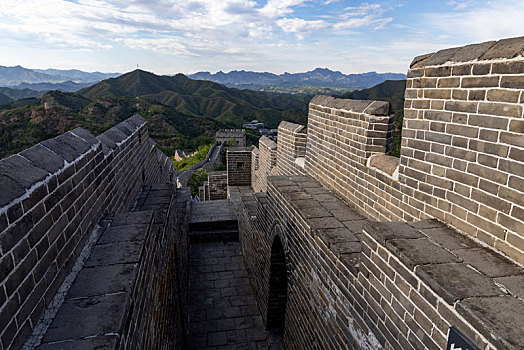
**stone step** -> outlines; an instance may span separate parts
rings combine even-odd
[[[189,232],[189,239],[190,243],[215,242],[239,241],[239,234],[237,228],[224,228],[222,229],[196,230]]]
[[[237,220],[223,220],[219,221],[210,221],[194,223],[189,223],[189,231],[208,231],[228,229],[232,229],[236,230],[238,228],[238,224]]]

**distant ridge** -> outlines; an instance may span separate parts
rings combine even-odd
[[[266,72],[256,72],[240,70],[236,70],[226,73],[220,71],[214,74],[207,72],[200,72],[188,75],[188,77],[193,79],[208,80],[222,84],[231,87],[240,87],[257,89],[264,86],[280,86],[285,87],[305,85],[312,86],[351,89],[357,89],[368,88],[387,80],[397,80],[406,79],[406,75],[399,73],[382,73],[372,72],[356,74],[344,74],[338,71],[333,71],[326,68],[316,68],[314,70],[302,73],[286,73],[278,75]]]
[[[28,69],[19,65],[14,67],[0,66],[0,86],[12,87],[16,87],[22,84],[59,83],[70,82],[78,84],[92,84],[108,78],[119,76],[121,74],[119,73],[84,72],[79,70],[37,69]]]

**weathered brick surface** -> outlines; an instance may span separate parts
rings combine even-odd
[[[252,160],[252,174],[251,185],[254,192],[267,192],[267,177],[276,174],[277,152],[277,143],[264,136],[260,138],[258,152],[253,149]],[[256,164],[256,170],[253,171],[253,164]]]
[[[280,123],[278,130],[277,173],[279,175],[305,174],[304,169],[297,164],[297,160],[305,157],[306,151],[307,130],[304,126],[284,121]]]
[[[241,242],[257,300],[265,322],[268,321],[268,301],[270,297],[270,264],[273,240],[277,234],[282,240],[286,251],[287,280],[289,293],[287,298],[284,340],[286,347],[292,349],[322,348],[327,349],[351,348],[360,349],[445,349],[449,327],[453,324],[481,349],[519,349],[524,343],[521,332],[512,330],[511,323],[518,324],[522,321],[521,311],[524,303],[516,297],[521,294],[514,281],[524,275],[522,268],[435,220],[427,220],[411,223],[367,221],[312,178],[304,176],[273,176],[268,179],[268,193],[253,193],[246,187],[230,187],[230,197],[237,210]],[[481,307],[483,300],[491,306],[486,309]],[[497,305],[505,310],[503,315],[497,311]]]
[[[2,188],[13,188],[0,194],[0,217],[6,217],[5,224],[0,218],[0,260],[10,262],[0,276],[0,295],[5,294],[5,301],[0,296],[0,341],[5,348],[17,348],[22,345],[79,255],[90,232],[105,213],[118,213],[130,209],[143,185],[171,181],[173,169],[170,160],[158,150],[148,136],[145,120],[136,115],[96,138],[83,129],[76,129],[53,139],[47,140],[15,156],[2,160],[0,174]],[[25,298],[32,288],[31,298]]]
[[[227,149],[226,157],[227,165],[227,182],[228,186],[251,186],[252,157],[252,147],[231,147]]]
[[[227,198],[227,171],[214,171],[212,172],[208,172],[208,182],[205,188],[205,192],[204,197],[209,194],[209,198],[205,200],[219,200]]]
[[[515,231],[523,221],[510,212],[519,210],[522,205],[515,196],[507,197],[514,191],[509,184],[509,177],[523,178],[524,172],[522,153],[524,145],[522,131],[518,126],[523,117],[522,88],[519,82],[524,78],[524,65],[521,57],[505,56],[499,50],[513,52],[508,45],[522,45],[523,38],[516,38],[509,41],[490,42],[461,48],[446,62],[436,63],[431,61],[432,57],[439,56],[441,52],[413,64],[408,74],[408,85],[413,87],[406,90],[406,101],[402,163],[410,166],[410,161],[416,159],[428,167],[418,174],[401,165],[400,183],[412,189],[412,194],[405,190],[409,197],[424,199],[415,218],[428,214],[502,251],[520,263],[524,262],[524,252],[522,248],[509,241],[509,237],[522,236],[522,231]],[[441,112],[430,106],[421,106],[416,103],[421,95],[434,101],[444,100],[446,110],[451,112],[451,119],[445,121],[447,126],[442,130],[434,129],[432,133],[423,132],[417,123],[429,122],[433,123]],[[448,181],[429,183],[430,194],[439,196],[438,200],[430,202],[419,193],[428,181],[430,173],[444,178]],[[429,88],[417,82],[429,77],[438,79],[437,89]],[[452,69],[454,84],[451,98],[447,97],[448,79],[447,69]],[[444,144],[442,156],[435,156],[418,146],[424,142],[432,153],[440,144]],[[502,62],[481,61],[490,57],[503,58]],[[465,57],[478,59],[477,64],[465,63]],[[447,168],[445,174],[438,173],[439,165]]]
[[[246,135],[244,129],[224,129],[216,131],[216,141],[219,145],[227,143],[233,143],[233,146],[244,147],[246,146]]]
[[[305,165],[306,172],[334,191],[348,203],[360,209],[373,219],[409,221],[430,218],[436,218],[508,255],[517,262],[524,263],[524,252],[520,243],[523,237],[522,202],[523,189],[511,185],[524,178],[524,145],[521,122],[523,116],[522,89],[517,82],[524,77],[522,57],[511,57],[495,63],[487,62],[465,63],[464,58],[484,54],[496,43],[486,43],[462,48],[446,50],[415,60],[408,74],[402,147],[398,177],[372,166],[373,153],[388,153],[385,149],[389,136],[376,132],[377,126],[381,130],[390,130],[380,125],[381,116],[371,118],[365,101],[340,101],[325,97],[314,98],[310,104]],[[279,149],[277,159],[281,158]]]
[[[151,230],[146,237],[142,247],[142,253],[136,268],[136,278],[134,279],[129,302],[126,309],[126,317],[118,348],[123,349],[178,349],[187,347],[186,330],[187,332],[189,261],[188,222],[190,194],[185,190],[180,189],[176,190],[176,195],[172,184],[150,186],[144,189],[137,201],[136,210],[154,210],[154,215]]]

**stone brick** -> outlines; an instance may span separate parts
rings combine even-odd
[[[502,88],[523,89],[524,89],[524,75],[519,75],[521,76],[502,76],[501,78],[500,87]]]
[[[465,89],[461,90],[457,89],[453,89],[452,92],[452,98],[455,100],[467,100],[468,98],[469,91]]]
[[[487,114],[501,116],[516,117],[520,117],[522,114],[522,107],[518,105],[512,105],[496,103],[492,103],[480,102],[478,112],[483,114]]]
[[[427,77],[442,77],[451,75],[451,67],[450,67],[442,66],[444,67],[429,68],[425,68],[424,71],[424,75]]]
[[[501,78],[494,76],[496,77],[464,77],[462,80],[462,84],[460,85],[464,88],[475,88],[494,87],[498,87],[499,85],[499,79]]]
[[[491,69],[491,64],[475,64],[474,66],[473,64],[473,69],[472,71],[473,75],[485,75],[490,73]]]
[[[470,90],[469,92],[468,99],[471,100],[475,101],[480,100],[480,101],[485,100],[486,96],[486,90]]]
[[[446,110],[451,111],[461,112],[468,113],[476,113],[477,111],[477,107],[478,103],[476,102],[470,102],[450,101],[446,101],[445,108]]]
[[[493,89],[488,91],[487,96],[488,101],[503,102],[514,103],[518,103],[519,99],[520,93],[519,91],[508,90],[498,89]]]
[[[517,62],[507,62],[493,63],[492,68],[492,73],[495,74],[522,74],[524,71],[524,62],[520,61],[515,61]]]
[[[524,133],[524,120],[511,120],[509,124],[509,128],[508,131],[516,133]]]
[[[460,85],[460,78],[443,78],[438,80],[438,88],[452,88],[459,87]]]
[[[509,157],[510,158],[520,162],[524,162],[524,150],[523,150],[516,148],[512,148],[514,147],[510,148]]]
[[[501,132],[500,137],[500,141],[507,144],[513,145],[524,148],[524,138],[522,138],[522,135],[516,134],[515,133]]]
[[[471,75],[473,65],[471,64],[467,64],[465,65],[461,65],[453,66],[452,71],[452,75]]]
[[[447,89],[425,89],[424,92],[424,96],[425,98],[436,99],[450,99],[451,97],[451,90]]]

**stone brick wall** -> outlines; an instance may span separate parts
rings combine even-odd
[[[426,213],[503,252],[519,262],[524,264],[524,99],[522,93],[524,86],[524,61],[521,55],[524,42],[522,37],[444,50],[414,59],[409,70],[407,82],[400,177],[404,199],[413,209],[405,209],[411,216],[418,217],[416,211]]]
[[[252,154],[252,147],[231,147],[227,149],[226,157],[227,165],[227,182],[228,186],[251,186]]]
[[[304,158],[306,153],[306,147],[307,131],[305,127],[301,125],[284,121],[280,123],[278,130],[278,138],[277,142],[278,146],[277,159],[277,174],[282,175],[301,174],[305,174],[303,167],[300,167],[297,163],[297,159]]]
[[[156,185],[149,189],[145,189],[137,201],[137,210],[154,210],[154,217],[151,229],[144,242],[135,280],[133,282],[131,294],[126,310],[126,320],[118,348],[123,349],[184,349],[187,345],[186,338],[188,306],[188,297],[189,245],[187,232],[190,198],[189,192],[181,189],[175,190],[173,183],[160,186]]]
[[[259,183],[259,179],[258,179],[261,174],[258,170],[259,168],[259,153],[260,155],[259,149],[255,146],[253,146],[251,158],[251,185],[252,189],[256,192],[260,192],[257,190],[259,189],[257,184]]]
[[[208,173],[209,200],[214,200],[227,199],[227,171],[214,171]]]
[[[271,233],[274,220],[274,213],[271,205],[268,204],[267,193],[261,192],[254,193],[246,187],[230,187],[229,192],[230,200],[234,205],[238,219],[238,225],[240,234],[239,238],[242,246],[244,257],[258,305],[262,315],[265,325],[267,320],[267,312],[269,289],[269,260],[271,248],[270,240],[267,238]]]
[[[387,156],[376,162],[371,156],[386,152],[392,119],[385,119],[387,113],[386,106],[378,106],[367,101],[347,101],[324,97],[315,97],[310,104],[307,150],[305,166],[306,172],[333,190],[348,203],[359,208],[370,217],[380,220],[408,221],[435,218],[511,257],[515,262],[524,263],[524,207],[523,195],[524,173],[523,113],[524,101],[521,97],[524,81],[524,61],[519,55],[524,44],[523,37],[444,50],[414,59],[408,74],[402,148],[399,169],[389,173],[384,169],[394,162],[386,160]]]
[[[223,129],[216,132],[216,141],[219,145],[221,144],[225,144],[229,142],[234,142],[235,144],[231,146],[246,147],[246,135],[244,129]]]
[[[145,121],[142,117],[136,115],[95,138],[83,129],[76,129],[52,139],[47,140],[23,152],[0,161],[0,260],[0,341],[4,348],[19,348],[30,334],[75,261],[92,229],[105,213],[116,213],[130,210],[143,185],[166,182],[172,180],[173,169],[170,160],[160,152],[149,138]]]
[[[258,192],[267,192],[267,177],[274,173],[276,170],[277,145],[275,142],[264,136],[260,138],[259,143],[258,155],[255,154],[255,158],[252,162],[258,162],[258,167],[252,175],[252,185],[253,191]]]
[[[369,217],[381,220],[413,220],[413,217],[408,216],[398,207],[402,205],[403,195],[400,183],[392,176],[377,168],[375,164],[367,164],[373,155],[384,154],[387,148],[387,141],[393,121],[393,116],[389,115],[389,104],[382,102],[378,103],[371,101],[344,100],[328,97],[318,96],[311,101],[308,123],[308,136],[306,152],[305,168],[307,173],[329,188],[351,205],[359,209]],[[394,161],[395,157],[383,156]],[[403,207],[408,207],[407,202]]]
[[[449,327],[453,324],[480,349],[518,349],[524,347],[524,337],[521,330],[514,329],[513,324],[521,324],[524,304],[514,282],[522,276],[523,269],[510,261],[477,244],[435,220],[426,220],[411,224],[391,222],[386,223],[370,222],[363,229],[360,275],[365,296],[368,301],[369,324],[378,338],[398,349],[408,348],[407,343],[415,348],[446,349]],[[370,307],[377,317],[373,317]]]
[[[449,328],[453,324],[480,349],[518,349],[524,346],[524,337],[517,324],[521,324],[524,305],[520,286],[523,272],[521,267],[481,246],[435,220],[425,220],[414,223],[384,222],[370,222],[309,176],[273,176],[268,179],[268,193],[251,193],[247,187],[230,189],[230,198],[237,210],[241,244],[264,322],[268,322],[268,305],[271,276],[270,263],[274,237],[278,235],[282,239],[286,258],[288,291],[284,335],[285,347],[291,349],[438,349],[445,349]]]

